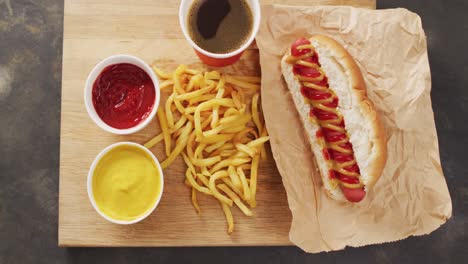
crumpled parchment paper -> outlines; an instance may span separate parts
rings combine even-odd
[[[426,39],[419,16],[404,9],[374,10],[332,6],[298,7],[275,5],[263,7],[260,30],[256,40],[259,49],[262,74],[262,104],[273,153],[278,168],[282,176],[293,218],[290,233],[290,240],[307,252],[316,252],[338,250],[348,246],[358,247],[366,245],[400,240],[412,235],[423,235],[432,232],[449,219],[452,211],[451,200],[440,163],[438,143],[430,97],[431,78],[428,60]],[[314,163],[314,158],[304,134],[298,115],[281,73],[280,60],[293,41],[301,36],[308,37],[314,34],[323,34],[333,37],[345,47],[357,62],[365,79],[369,98],[373,101],[379,113],[387,134],[388,160],[382,176],[364,200],[357,204],[336,202],[326,195]]]

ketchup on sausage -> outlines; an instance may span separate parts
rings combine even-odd
[[[329,178],[339,180],[342,192],[348,201],[353,202],[359,202],[365,197],[366,193],[360,182],[360,170],[355,160],[353,148],[344,129],[345,125],[344,121],[338,110],[338,98],[329,88],[328,80],[321,69],[317,54],[313,49],[309,40],[304,38],[300,38],[293,43],[291,47],[291,55],[296,58],[293,67],[293,73],[300,78],[302,86],[300,90],[301,94],[309,100],[311,108],[308,116],[316,118],[321,128],[316,134],[317,138],[322,138],[325,142],[325,146],[322,150],[322,154],[325,160],[332,160],[335,168],[329,170]],[[299,59],[302,63],[296,63]]]

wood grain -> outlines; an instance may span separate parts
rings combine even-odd
[[[83,92],[85,80],[92,67],[102,59],[113,54],[126,53],[135,55],[150,63],[155,60],[159,66],[172,70],[180,63],[191,64],[198,68],[203,67],[183,37],[179,27],[177,14],[179,1],[145,0],[134,1],[124,0],[65,0],[63,60],[61,130],[59,213],[58,242],[60,246],[238,246],[261,245],[290,245],[288,235],[291,217],[281,179],[270,152],[267,161],[261,164],[257,196],[258,204],[253,217],[246,217],[237,209],[233,210],[235,221],[235,232],[230,236],[226,234],[226,222],[219,204],[211,198],[199,195],[202,214],[197,215],[190,202],[190,191],[183,183],[185,166],[179,158],[165,173],[165,188],[163,197],[157,209],[149,218],[135,225],[123,226],[108,223],[95,212],[88,200],[86,189],[87,172],[95,156],[106,146],[121,141],[145,142],[160,131],[155,121],[138,134],[127,136],[118,136],[107,133],[98,128],[87,115],[83,102]],[[229,67],[223,68],[224,72],[259,76],[258,51],[252,47],[242,56],[241,61]],[[276,3],[298,5],[326,4],[347,5],[375,8],[375,0],[348,0],[282,1],[264,0],[262,4]],[[156,156],[164,157],[161,145],[152,149]]]

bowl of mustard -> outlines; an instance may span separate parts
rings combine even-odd
[[[131,142],[118,142],[107,147],[98,154],[91,166],[88,174],[87,185],[88,196],[92,205],[99,215],[112,223],[121,224],[131,224],[136,223],[144,219],[153,212],[158,205],[163,193],[164,181],[163,173],[159,162],[155,156],[146,148],[139,144]]]

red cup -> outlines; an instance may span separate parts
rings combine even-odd
[[[188,32],[187,25],[187,18],[188,12],[191,6],[194,1],[201,1],[199,0],[182,0],[180,5],[179,12],[179,22],[184,36],[189,43],[195,51],[198,56],[202,62],[208,65],[218,67],[222,67],[230,65],[238,61],[243,53],[249,46],[254,40],[259,28],[261,14],[260,13],[260,7],[259,0],[247,0],[248,5],[251,9],[253,17],[253,28],[251,34],[245,43],[236,50],[228,53],[223,54],[213,53],[205,50],[198,46],[191,38]]]

